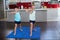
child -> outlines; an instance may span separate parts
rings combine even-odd
[[[28,8],[30,9],[25,11],[28,12],[30,12],[29,16],[30,24],[30,36],[32,36],[32,30],[35,25],[35,18],[36,20],[35,13],[36,13],[34,9],[35,7],[34,3],[33,2],[32,7]]]
[[[20,27],[20,31],[24,31],[21,29],[21,16],[19,12],[19,8],[17,7],[16,6],[15,10],[16,11],[11,13],[15,13],[14,22],[15,20],[15,26],[14,31],[14,35],[16,35],[16,29],[19,23]]]

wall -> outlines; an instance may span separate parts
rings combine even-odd
[[[20,0],[16,1],[18,0],[9,0],[9,2],[20,2]]]
[[[47,9],[47,21],[57,21],[58,15],[58,9],[56,8],[49,8],[51,9]]]
[[[46,10],[36,10],[36,21],[38,22],[51,21],[58,21],[58,9],[56,8],[50,8]],[[22,22],[28,22],[29,20],[29,14],[27,13],[23,10],[20,11],[20,12],[22,16]],[[7,21],[14,21],[14,14],[10,14],[10,12],[7,12]],[[11,9],[11,11],[12,11],[12,10]]]
[[[48,2],[44,2],[44,5],[47,6],[46,10],[48,11],[44,12],[46,11],[41,12],[43,11],[37,11],[36,17],[37,16],[38,18],[39,16],[39,20],[37,17],[38,20],[37,21],[39,22],[48,20],[46,21],[57,21],[58,16],[58,12],[57,9],[58,11],[57,7],[58,9],[58,4],[49,4]],[[25,7],[29,8],[28,7],[27,5],[24,4],[26,3],[21,3],[24,5],[24,9]],[[21,13],[23,16],[21,17],[25,18],[24,15],[28,15],[26,14],[22,14],[24,13],[26,12]],[[9,19],[9,12],[7,15],[9,21]],[[14,21],[12,20],[10,20],[10,21]],[[27,20],[28,22],[28,17]],[[38,16],[38,15],[38,14],[40,15]],[[23,19],[22,21],[24,21]],[[29,3],[29,2],[28,1],[28,3]],[[18,4],[18,6],[19,6],[19,5]],[[20,4],[20,6],[21,6],[21,5]],[[40,13],[42,14],[40,14],[39,13]],[[44,13],[45,13],[45,14],[44,15]],[[42,15],[43,15],[43,16],[42,17]],[[47,18],[44,18],[45,17]],[[13,19],[13,18],[12,17],[12,19]]]
[[[4,9],[3,4],[3,0],[0,0],[0,19],[4,18]]]
[[[58,8],[58,21],[60,21],[60,8]]]
[[[47,21],[47,10],[40,10],[36,11],[36,22],[42,22]],[[22,22],[28,22],[29,20],[29,13],[26,13],[23,9],[22,11],[21,9],[20,14],[21,12]],[[14,14],[11,14],[9,11],[7,14],[7,21],[10,21],[8,22],[13,21],[14,21]]]

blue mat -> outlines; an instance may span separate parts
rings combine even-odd
[[[19,38],[30,39],[30,38],[33,39],[39,39],[40,37],[40,31],[41,31],[39,26],[37,26],[35,27],[36,31],[33,30],[31,38],[30,35],[30,27],[28,26],[22,26],[23,31],[20,31],[20,27],[18,27],[16,31],[16,35],[14,37],[14,32],[12,32],[8,35],[5,37],[10,38]]]

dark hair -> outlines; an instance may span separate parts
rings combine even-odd
[[[15,8],[20,8],[17,6],[15,6]]]
[[[32,2],[31,5],[34,6],[35,6],[34,2]]]

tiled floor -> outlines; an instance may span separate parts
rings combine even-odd
[[[59,35],[60,31],[60,28],[59,30],[60,26],[60,24],[59,26],[60,22],[47,22],[47,27],[45,32],[43,34],[42,32],[41,40],[60,40],[59,36],[60,38],[60,33]]]
[[[60,22],[52,21],[51,22],[39,22],[39,23],[36,23],[36,25],[39,25],[41,27],[42,30],[41,30],[41,38],[40,38],[41,40],[60,40]],[[14,26],[14,23],[13,22],[3,22],[3,21],[0,21],[0,28],[2,31],[4,35],[5,33],[7,33],[7,34],[10,33],[11,31],[14,27],[13,26]],[[23,25],[29,25],[28,23],[22,23]],[[6,38],[1,36],[2,39],[6,39]],[[22,40],[30,40],[30,39],[22,39]],[[14,39],[7,39],[7,40],[14,40]],[[1,35],[3,34],[0,31]],[[3,31],[5,30],[6,32]],[[32,38],[31,40],[33,40]],[[5,29],[3,30],[3,29]],[[34,39],[34,40],[36,40]],[[6,31],[7,30],[7,31]]]

